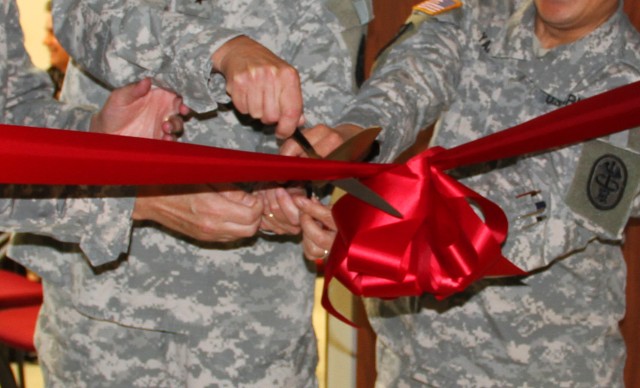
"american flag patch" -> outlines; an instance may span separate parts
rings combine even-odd
[[[462,2],[458,0],[428,0],[414,6],[412,10],[423,12],[429,15],[436,15],[461,6]]]

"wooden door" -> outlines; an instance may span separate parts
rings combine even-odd
[[[640,387],[640,337],[637,333],[640,326],[640,218],[630,222],[626,230],[626,241],[623,249],[628,268],[627,295],[627,313],[620,325],[627,345],[627,361],[625,371],[625,384],[627,388]],[[392,39],[411,11],[411,6],[420,1],[414,0],[373,0],[375,18],[369,27],[367,43],[365,51],[365,64],[367,71],[373,63],[376,55]],[[369,327],[359,330],[358,342],[357,388],[373,388],[375,379],[375,335]],[[640,0],[625,0],[625,10],[636,27],[640,30]],[[415,148],[420,149],[424,147],[419,145]]]

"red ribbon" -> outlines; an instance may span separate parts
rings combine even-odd
[[[463,290],[472,283],[487,276],[509,276],[526,274],[502,256],[501,247],[507,236],[508,222],[500,207],[446,175],[444,170],[547,150],[607,135],[640,125],[640,83],[634,83],[579,102],[511,128],[450,149],[432,148],[413,158],[407,163],[382,172],[363,181],[403,214],[404,219],[398,219],[346,195],[335,204],[333,212],[338,228],[338,234],[325,268],[325,279],[322,303],[329,312],[346,322],[351,323],[333,307],[328,297],[328,287],[334,276],[355,295],[370,297],[392,298],[430,293],[441,299]],[[483,220],[478,216],[471,206],[470,201],[482,212]]]
[[[0,171],[0,182],[18,184],[99,185],[191,184],[204,183],[309,180],[331,180],[348,176],[361,177],[373,176],[393,165],[355,163],[298,158],[234,150],[190,144],[83,132],[7,125],[0,125],[0,157],[3,165]]]
[[[3,164],[0,174],[0,182],[19,184],[81,184],[104,185],[181,184],[229,182],[308,180],[329,180],[357,176],[404,214],[403,219],[397,219],[348,195],[339,200],[333,211],[339,229],[336,242],[326,265],[323,304],[329,311],[343,318],[331,305],[327,293],[329,283],[335,276],[357,295],[388,298],[432,293],[441,298],[462,290],[473,282],[486,276],[506,276],[524,273],[502,256],[500,249],[508,230],[507,220],[499,207],[448,176],[443,171],[453,168],[542,151],[610,134],[640,125],[640,83],[637,82],[579,102],[517,126],[451,149],[433,148],[417,156],[404,165],[350,163],[262,154],[195,145],[88,133],[6,125],[0,125],[0,154]],[[469,206],[471,201],[483,212],[483,220]]]

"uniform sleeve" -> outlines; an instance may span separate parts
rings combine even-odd
[[[4,231],[28,232],[51,237],[63,242],[77,243],[88,258],[92,265],[96,266],[115,260],[128,249],[131,221],[132,200],[122,199],[117,196],[122,194],[121,189],[117,195],[110,192],[111,188],[99,188],[3,185],[0,189],[0,223]]]
[[[116,259],[128,246],[128,235],[130,228],[130,210],[133,206],[126,200],[108,198],[108,189],[89,189],[77,187],[47,187],[0,185],[0,223],[2,230],[30,232],[47,235],[62,241],[79,243],[95,265]],[[11,124],[58,128],[88,129],[94,109],[67,106],[52,99],[53,88],[47,74],[34,68],[24,48],[22,31],[14,1],[9,1],[5,8],[5,20],[3,26],[6,38],[6,82],[4,86],[5,108],[2,112],[2,122]],[[104,220],[104,214],[118,213],[119,228],[115,228]]]
[[[356,99],[349,103],[340,121],[342,123],[353,123],[364,127],[380,126],[384,129],[381,135],[381,154],[387,162],[392,160],[413,143],[418,132],[435,122],[453,97],[458,80],[461,66],[460,56],[462,34],[458,18],[432,18],[420,24],[416,31],[406,32],[413,34],[389,50],[383,63],[378,64],[372,76],[363,86]]]
[[[299,71],[304,98],[306,126],[310,126],[322,123],[334,123],[347,102],[354,96],[355,82],[353,78],[354,70],[354,64],[349,54],[350,48],[343,38],[342,24],[330,11],[319,2],[309,2],[305,11],[292,27],[291,31],[305,31],[305,34],[297,34],[299,40],[293,43],[298,46],[290,50],[296,54],[291,59],[291,63]]]
[[[169,2],[159,1],[129,0],[61,0],[54,3],[53,11],[55,32],[61,43],[80,66],[96,77],[112,87],[119,87],[144,77],[151,77],[161,86],[177,92],[182,95],[185,103],[198,113],[214,110],[220,102],[228,102],[221,74],[212,74],[211,55],[228,40],[237,37],[241,33],[214,25],[208,19],[172,12]]]
[[[8,5],[4,27],[6,39],[6,83],[3,87],[6,98],[2,121],[10,124],[60,128],[88,129],[90,120],[94,110],[87,108],[65,106],[52,98],[53,86],[48,75],[34,67],[24,47],[22,30],[19,23],[18,13],[15,7],[15,2],[11,1]]]

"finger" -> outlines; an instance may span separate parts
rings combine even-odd
[[[279,152],[282,155],[288,156],[301,157],[306,156],[306,154],[299,144],[293,139],[286,139],[281,146]]]
[[[325,229],[315,220],[307,214],[303,214],[301,217],[301,222],[303,233],[303,247],[306,257],[311,260],[325,257],[330,250],[336,235],[336,233]]]
[[[246,88],[244,85],[244,76],[241,74],[237,75],[234,75],[232,80],[228,83],[227,87],[227,91],[232,100],[235,107],[240,113],[245,114],[249,114],[249,108],[248,93]]]
[[[322,204],[316,199],[312,200],[302,196],[294,198],[296,204],[304,215],[305,214],[320,222],[323,227],[333,231],[338,230],[330,208]]]
[[[331,133],[332,129],[324,125],[316,125],[315,127],[309,128],[303,130],[304,135],[311,144],[317,143],[325,136]],[[280,148],[280,154],[288,156],[306,156],[306,153],[302,149],[298,143],[298,142],[293,139],[286,139]]]
[[[261,219],[261,221],[259,229],[262,232],[270,233],[274,233],[276,232],[272,230],[270,225],[266,220],[265,216],[263,215]]]
[[[181,117],[177,115],[172,115],[167,118],[162,124],[162,131],[166,134],[168,134],[176,137],[180,137],[183,133],[184,128],[183,121]]]
[[[290,196],[286,191],[280,194],[283,198],[279,198],[278,190],[284,190],[282,189],[268,189],[264,190],[260,190],[265,199],[265,209],[264,214],[270,226],[279,233],[296,234],[300,233],[301,230],[299,225],[298,212],[297,207],[292,201],[287,204],[285,203],[291,199],[285,199]],[[289,220],[288,215],[284,212],[290,212],[294,214],[292,216],[293,222]],[[289,207],[294,206],[295,209],[284,210],[283,205]]]
[[[273,218],[272,219],[270,215],[263,215],[261,224],[260,229],[263,230],[269,231],[276,234],[281,235],[287,234],[288,232],[284,228],[283,229],[279,223],[275,222]]]
[[[262,200],[259,198],[258,193],[250,193],[240,189],[235,185],[231,183],[219,183],[217,184],[212,184],[208,185],[211,189],[215,191],[220,195],[226,198],[227,200],[247,206],[252,207],[258,201],[262,204]]]
[[[276,129],[276,136],[280,138],[286,138],[290,136],[303,118],[303,100],[299,77],[297,71],[293,68],[281,69],[280,79],[279,83],[280,87],[279,92],[276,90],[278,102],[280,109],[279,120]]]
[[[273,213],[268,212],[265,214],[263,214],[263,223],[261,228],[265,228],[274,232],[274,233],[281,234],[298,235],[301,231],[301,227],[292,225],[286,222],[285,223],[281,222],[277,219]]]
[[[186,116],[190,114],[191,113],[191,109],[186,105],[181,101],[179,108],[179,113],[184,116]]]
[[[127,105],[134,102],[138,99],[147,95],[151,89],[152,84],[150,78],[146,78],[140,81],[130,84],[120,89],[123,93],[117,93],[118,102],[123,105]]]
[[[313,242],[308,241],[304,241],[303,244],[303,252],[306,259],[311,261],[315,261],[324,256],[324,250],[321,249],[317,246],[313,244]]]
[[[263,75],[264,71],[263,69],[252,69],[253,86],[246,91],[247,97],[247,104],[248,114],[255,119],[261,120],[263,116],[263,103],[265,96],[265,88],[266,82]]]
[[[281,187],[276,190],[276,198],[284,216],[286,217],[288,223],[295,226],[300,226],[300,219],[299,221],[300,214],[298,206],[295,204],[291,194]]]
[[[271,224],[277,224],[279,228],[286,230],[291,230],[293,231],[285,213],[284,212],[279,201],[276,193],[276,189],[270,189],[265,191],[265,195],[267,199],[266,204],[265,210],[265,214],[269,216]]]
[[[177,141],[177,137],[171,134],[163,134],[160,138],[159,140],[168,141]]]
[[[236,204],[234,205],[229,205],[229,209],[226,215],[227,222],[231,222],[235,224],[252,227],[255,225],[256,229],[260,224],[262,215],[262,208],[257,205],[250,207],[248,207]]]
[[[263,206],[262,201],[258,200],[255,196],[238,190],[234,190],[231,196],[229,192],[223,191],[219,192],[219,196],[226,202],[225,207],[225,219],[232,222],[240,225],[251,226],[260,223],[260,219],[263,213]]]
[[[225,233],[217,238],[216,241],[223,242],[228,242],[235,241],[239,238],[246,238],[254,236],[258,232],[260,224],[260,220],[256,220],[256,222],[247,225],[230,222],[226,222],[224,225]]]
[[[275,84],[275,70],[276,69],[272,68],[268,71],[270,72],[268,81],[264,87],[263,99],[262,104],[263,104],[262,111],[263,114],[261,122],[268,125],[276,123],[279,121],[279,107],[277,101],[277,96]]]

